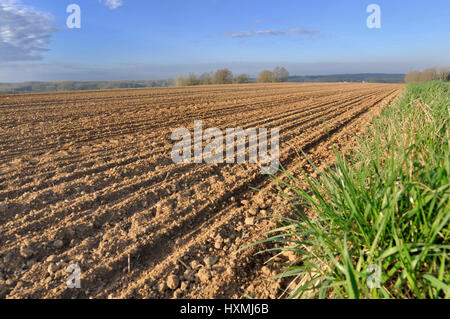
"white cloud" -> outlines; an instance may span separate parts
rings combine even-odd
[[[278,30],[277,30],[263,30],[259,31],[256,31],[255,34],[260,35],[266,35],[273,36],[282,35],[286,32]]]
[[[237,38],[250,37],[256,34],[255,33],[254,31],[240,31],[242,32],[228,33],[227,32],[226,36],[232,38]]]
[[[284,31],[276,30],[261,30],[259,31],[244,31],[233,33],[227,33],[226,36],[232,38],[238,38],[251,37],[257,35],[270,36],[274,36],[281,35],[285,33]]]
[[[0,0],[0,61],[5,62],[15,61],[34,60],[41,59],[41,54],[47,50],[46,47],[50,42],[51,36],[57,30],[53,25],[53,16],[48,13],[40,11],[30,6],[24,5],[18,0]]]
[[[292,32],[292,33],[300,35],[306,35],[311,36],[315,35],[319,33],[319,31],[315,30],[304,29],[302,28],[296,28],[290,31]]]
[[[106,6],[110,9],[113,10],[120,7],[124,5],[124,4],[123,0],[99,0],[99,2]]]

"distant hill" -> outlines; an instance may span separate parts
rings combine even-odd
[[[404,83],[405,74],[395,74],[373,73],[363,73],[361,74],[340,74],[332,75],[310,76],[290,76],[289,79],[290,82],[362,82],[364,81],[370,83]]]
[[[168,79],[166,80],[158,80],[114,81],[65,81],[43,82],[6,83],[0,83],[0,93],[7,94],[37,92],[53,92],[62,91],[85,90],[104,90],[108,89],[131,88],[162,87],[172,86],[173,80]]]

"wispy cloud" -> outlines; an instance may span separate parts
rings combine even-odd
[[[281,35],[286,33],[284,31],[276,30],[260,30],[258,31],[243,31],[232,33],[226,33],[226,36],[230,38],[239,38],[250,37],[258,35],[265,36],[276,36]]]
[[[318,34],[320,32],[317,30],[312,30],[300,28],[296,28],[290,31],[290,32],[294,34],[302,35],[306,35],[311,36]]]
[[[53,24],[53,16],[49,13],[40,11],[30,6],[24,5],[18,0],[0,0],[0,61],[4,62],[33,60],[37,60],[41,59],[41,54],[48,49],[45,48],[50,42],[52,34],[57,30]]]
[[[260,31],[256,31],[255,34],[259,35],[263,35],[274,36],[286,34],[285,33],[284,31],[276,30],[262,30]]]
[[[118,8],[124,5],[124,4],[123,0],[99,0],[99,2],[106,6],[110,9],[113,10]]]
[[[225,35],[230,38],[243,38],[257,36],[277,36],[289,34],[294,34],[307,36],[311,36],[315,35],[319,33],[319,31],[300,28],[296,28],[286,32],[288,31],[280,30],[260,30],[254,31],[250,30],[231,33],[226,33]]]
[[[239,31],[241,32],[230,33],[226,33],[226,36],[230,38],[238,38],[251,37],[255,35],[255,32],[253,31]]]

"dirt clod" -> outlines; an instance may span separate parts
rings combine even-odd
[[[180,284],[180,280],[178,276],[174,275],[170,275],[167,279],[167,287],[172,290],[176,290],[179,286]]]
[[[31,248],[26,247],[22,247],[20,250],[20,255],[26,259],[30,259],[33,256],[34,252]]]
[[[48,262],[55,262],[57,260],[57,256],[55,255],[51,255],[47,257],[46,260]]]
[[[58,239],[59,240],[55,240],[53,244],[55,248],[59,249],[63,247],[64,246],[64,242],[62,240]]]
[[[263,275],[268,276],[272,275],[271,274],[271,271],[269,267],[265,266],[264,267],[263,266],[261,270],[263,274]]]
[[[198,279],[202,282],[204,283],[209,281],[211,278],[211,273],[208,269],[204,268],[202,268],[198,271],[197,275]]]
[[[209,256],[204,259],[204,261],[205,265],[209,267],[210,267],[216,264],[218,260],[218,258],[213,256]]]
[[[191,270],[192,269],[194,270],[197,269],[200,267],[201,267],[201,265],[198,261],[194,260],[190,263]]]
[[[190,270],[186,270],[183,275],[183,279],[186,281],[191,282],[195,281],[195,274],[194,272]]]
[[[245,224],[250,226],[255,224],[255,218],[253,217],[249,217],[245,219]]]
[[[180,286],[181,291],[184,291],[188,289],[189,285],[189,281],[183,281],[181,284],[181,288]]]
[[[214,245],[215,249],[216,249],[220,250],[222,247],[224,241],[222,237],[218,236],[219,237],[216,237]]]
[[[58,271],[59,269],[59,268],[55,263],[51,263],[48,267],[47,269],[49,274],[52,275]]]

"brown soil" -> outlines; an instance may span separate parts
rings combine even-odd
[[[277,225],[271,220],[259,220],[267,214],[285,214],[290,211],[284,200],[273,195],[273,186],[257,165],[243,164],[174,164],[171,159],[171,132],[178,127],[193,129],[193,120],[203,120],[204,128],[264,127],[280,129],[281,162],[290,172],[306,165],[297,155],[303,149],[319,167],[334,161],[331,150],[333,145],[343,150],[353,144],[356,133],[361,132],[386,103],[393,101],[403,89],[402,85],[337,83],[333,84],[264,84],[100,91],[0,96],[0,298],[243,298],[247,294],[261,298],[276,298],[282,283],[259,281],[276,272],[279,266],[274,262],[263,265],[270,255],[253,256],[257,248],[233,254],[242,246],[261,238],[261,233]],[[69,289],[66,284],[68,264],[78,264],[82,271],[82,289]],[[249,187],[261,189],[258,193]]]

